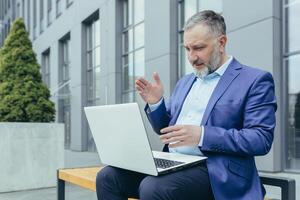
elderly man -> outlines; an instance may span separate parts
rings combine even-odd
[[[142,98],[147,104],[145,110],[152,127],[160,136],[161,141],[166,144],[164,150],[167,151],[193,155],[204,155],[208,157],[207,162],[184,170],[158,177],[154,177],[111,167],[107,167],[97,176],[97,193],[99,199],[121,200],[131,196],[145,200],[208,200],[212,199],[221,200],[259,200],[264,198],[265,191],[260,181],[255,164],[254,156],[267,154],[272,145],[275,120],[276,102],[274,92],[274,82],[271,74],[239,63],[236,59],[226,54],[225,48],[227,40],[226,33],[226,25],[222,16],[212,11],[202,11],[191,17],[187,22],[184,28],[184,45],[190,62],[194,69],[194,73],[185,76],[179,80],[169,100],[165,103],[163,96],[163,85],[157,73],[153,74],[154,82],[152,83],[142,78],[136,79],[136,88]]]

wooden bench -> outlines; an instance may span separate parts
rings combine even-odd
[[[65,200],[65,182],[67,182],[95,192],[96,190],[96,178],[97,174],[103,167],[89,167],[87,168],[81,168],[59,169],[57,172],[57,200]],[[286,178],[273,177],[261,176],[262,184],[276,186],[281,188],[281,200],[295,200],[295,180]],[[129,198],[129,200],[135,200],[130,198]]]

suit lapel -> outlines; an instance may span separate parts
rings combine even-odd
[[[211,96],[207,106],[202,119],[201,125],[205,125],[206,124],[211,112],[214,107],[216,103],[224,93],[231,83],[239,74],[240,73],[238,69],[242,68],[241,67],[241,64],[239,63],[234,59],[232,61],[225,72],[224,73],[218,83]]]

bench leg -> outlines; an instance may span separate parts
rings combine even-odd
[[[57,200],[65,200],[65,181],[60,179],[59,180],[58,173],[57,171]]]

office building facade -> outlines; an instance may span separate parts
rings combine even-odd
[[[183,29],[183,24],[192,14],[204,9],[211,9],[222,14],[226,20],[228,37],[227,52],[245,64],[269,71],[273,74],[276,85],[276,94],[278,102],[277,123],[273,147],[267,156],[257,158],[257,165],[261,170],[270,171],[285,171],[300,172],[300,82],[298,77],[300,73],[300,43],[298,25],[300,25],[300,0],[235,1],[231,0],[93,0],[86,1],[73,0],[0,0],[0,46],[2,46],[13,21],[18,17],[23,18],[39,62],[44,81],[50,90],[57,109],[56,121],[65,123],[65,148],[77,151],[95,151],[95,147],[83,110],[84,106],[111,104],[137,101],[143,108],[143,103],[135,92],[134,81],[136,77],[143,76],[150,80],[154,71],[158,72],[162,78],[165,89],[165,98],[169,96],[177,80],[184,75],[191,72],[192,67],[188,63],[182,43]],[[160,149],[161,144],[147,123],[153,149]]]

